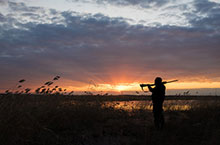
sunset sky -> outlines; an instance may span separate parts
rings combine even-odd
[[[166,80],[179,79],[177,83],[167,85],[168,89],[212,88],[220,88],[220,0],[108,0],[0,0],[0,92],[12,87],[19,79],[26,79],[26,85],[31,88],[35,88],[50,80],[56,75],[60,75],[61,79],[55,83],[70,90],[79,91],[91,89],[99,91],[101,90],[108,91],[140,90],[138,83],[152,83],[155,77],[159,76]]]

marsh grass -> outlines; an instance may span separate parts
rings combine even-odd
[[[82,145],[155,145],[159,144],[168,145],[172,144],[179,145],[216,145],[220,144],[219,135],[220,137],[220,128],[219,124],[220,120],[220,106],[215,100],[212,104],[204,102],[191,107],[189,110],[167,110],[164,112],[166,121],[166,126],[162,131],[158,131],[154,128],[151,110],[145,109],[144,105],[137,109],[133,108],[131,111],[127,111],[122,108],[116,109],[112,106],[104,105],[106,100],[101,96],[97,97],[87,96],[75,96],[49,95],[8,95],[0,95],[0,143],[3,145]]]

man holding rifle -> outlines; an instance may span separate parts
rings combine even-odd
[[[164,124],[163,106],[163,104],[165,97],[165,92],[166,88],[164,84],[177,81],[177,80],[172,81],[168,82],[162,82],[162,78],[158,77],[155,80],[155,84],[140,84],[140,86],[142,89],[147,86],[150,92],[152,92],[153,111],[154,117],[154,123],[156,128],[158,129],[162,129]],[[153,89],[152,86],[155,86]]]

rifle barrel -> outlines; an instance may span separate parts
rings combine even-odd
[[[179,81],[177,80],[173,80],[171,81],[167,81],[161,83],[163,84],[175,82]],[[155,86],[155,84],[146,84],[146,86]],[[145,87],[144,85],[143,87]]]
[[[164,83],[168,83],[177,82],[179,80],[171,80],[173,81],[162,82]]]

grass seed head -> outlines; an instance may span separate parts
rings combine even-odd
[[[23,83],[25,80],[26,79],[23,79],[19,80],[19,83]]]
[[[56,78],[55,76],[53,80],[57,80],[61,77],[60,76],[56,76]]]
[[[16,88],[21,88],[23,86],[21,85],[20,85]]]
[[[29,93],[31,89],[30,88],[26,88],[25,91],[25,93]]]

